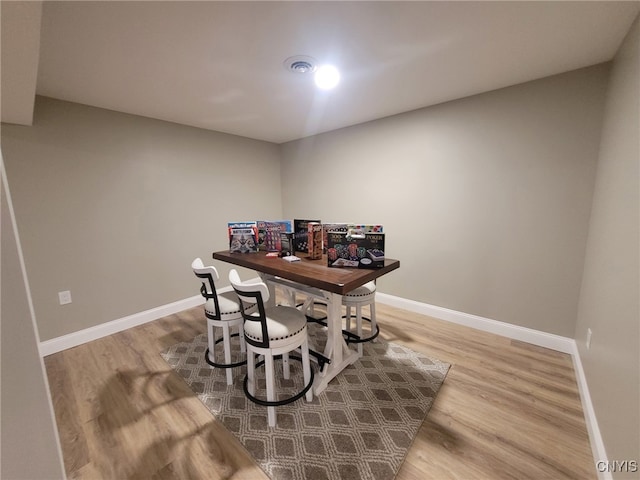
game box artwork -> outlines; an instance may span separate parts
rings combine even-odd
[[[257,222],[228,222],[229,251],[233,253],[249,253],[258,251],[258,233]]]
[[[321,259],[323,254],[323,238],[322,225],[317,222],[308,222],[308,237],[307,241],[308,245],[308,258],[315,260]]]
[[[346,233],[340,232],[327,232],[327,261],[329,267],[341,267],[364,268],[374,269],[383,267],[385,256],[384,251],[385,233],[360,233],[356,235],[350,236]]]
[[[276,252],[282,250],[281,241],[281,233],[288,233],[293,231],[292,222],[289,220],[268,221],[260,220],[257,221],[258,229],[258,242],[259,250],[263,250],[269,252]]]
[[[350,231],[360,233],[383,233],[383,225],[370,225],[347,223],[322,223],[323,231],[323,253],[327,253],[328,238],[327,237],[328,232],[337,232],[346,233]]]
[[[299,252],[308,253],[308,223],[320,223],[320,220],[294,219],[293,223],[294,243],[293,247],[295,252]]]

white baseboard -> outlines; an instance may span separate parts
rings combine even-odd
[[[601,472],[602,468],[597,468],[598,462],[604,462],[608,465],[608,458],[605,447],[598,424],[594,408],[592,403],[586,378],[577,344],[574,341],[574,351],[572,355],[573,363],[582,404],[587,428],[592,450],[592,454],[596,463],[596,469],[599,480],[613,480],[613,475],[608,471]]]
[[[570,338],[544,332],[461,312],[398,297],[378,292],[376,296],[376,301],[392,306],[462,325],[540,346],[573,355],[575,348],[575,341]]]
[[[607,460],[606,452],[591,399],[577,344],[574,339],[531,329],[444,308],[377,292],[376,300],[381,303],[476,329],[529,343],[539,346],[570,354],[572,358],[593,456],[595,462]],[[596,468],[599,480],[612,480],[611,472],[602,472]]]
[[[606,461],[607,457],[594,410],[576,342],[572,339],[478,316],[377,292],[376,300],[381,303],[458,324],[566,353],[572,356],[589,436],[595,461]],[[95,340],[205,303],[203,297],[199,295],[141,312],[93,327],[39,343],[39,350],[42,357]],[[611,480],[612,476],[609,472],[597,472],[600,480]],[[220,291],[230,291],[232,287],[224,287]]]
[[[204,304],[204,299],[200,294],[192,297],[154,308],[82,330],[48,340],[40,342],[39,346],[39,350],[41,357],[53,354],[121,331],[197,306]]]

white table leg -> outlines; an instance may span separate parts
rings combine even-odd
[[[342,335],[342,316],[341,314],[342,296],[334,293],[327,293],[327,315],[328,337],[324,355],[332,361],[325,366],[321,375],[316,376],[313,387],[315,396],[325,389],[330,381],[349,365],[357,361],[359,357],[357,351],[349,349],[346,344]]]

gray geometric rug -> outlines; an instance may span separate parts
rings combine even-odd
[[[203,361],[208,339],[204,333],[190,342],[178,343],[160,354],[188,384],[217,420],[237,437],[257,463],[273,480],[368,479],[390,480],[395,477],[446,376],[449,365],[422,355],[403,346],[382,341],[364,343],[363,357],[332,380],[324,391],[309,403],[303,398],[293,403],[276,408],[277,426],[271,429],[267,425],[266,408],[249,401],[243,393],[242,381],[246,372],[245,366],[234,369],[234,385],[227,386],[224,370],[212,368]],[[280,362],[276,362],[276,389],[283,398],[300,389],[302,375],[300,362],[291,361],[291,381],[282,380]],[[325,328],[309,322],[309,336],[314,349],[322,351],[326,337]],[[263,368],[258,368],[256,396],[266,398]],[[239,344],[236,336],[232,341],[233,360],[240,357]],[[314,373],[318,375],[317,364],[312,362]]]

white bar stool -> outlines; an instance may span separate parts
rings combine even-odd
[[[214,283],[220,279],[215,266],[204,266],[201,258],[196,258],[192,263],[192,268],[196,276],[202,280],[201,293],[206,300],[204,307],[205,315],[207,320],[208,347],[205,353],[205,361],[212,367],[226,369],[226,378],[228,386],[233,383],[232,369],[246,364],[246,357],[236,362],[231,362],[231,338],[239,336],[241,353],[246,352],[243,328],[244,319],[241,311],[241,307],[235,292],[217,293]],[[224,362],[216,362],[215,347],[219,342],[223,342],[223,348]],[[222,338],[216,339],[215,328],[222,328]],[[231,328],[237,328],[237,333],[231,333]]]
[[[376,321],[375,310],[375,302],[376,286],[375,281],[371,281],[349,292],[343,296],[342,303],[346,308],[345,338],[347,344],[355,342],[358,346],[358,352],[361,357],[363,351],[362,343],[372,341],[379,335],[379,328]],[[362,322],[367,320],[371,325],[371,335],[363,339]],[[351,331],[351,308],[355,306],[356,334]],[[362,311],[363,307],[369,307],[369,317],[364,317]]]
[[[267,407],[268,425],[273,428],[276,424],[275,407],[293,402],[306,395],[307,402],[313,401],[312,387],[314,376],[310,364],[307,330],[307,321],[305,315],[294,307],[280,305],[272,307],[264,307],[270,296],[266,283],[242,283],[236,270],[232,269],[229,274],[229,280],[235,291],[244,310],[244,334],[247,351],[247,375],[244,382],[244,394],[253,402]],[[274,358],[282,355],[284,379],[290,379],[289,360],[289,353],[299,348],[302,358],[290,357],[302,362],[304,382],[305,386],[297,393],[286,399],[276,401]],[[255,368],[263,363],[255,364],[255,355],[264,355],[267,401],[255,397]],[[248,306],[257,307],[257,312],[249,313]]]

